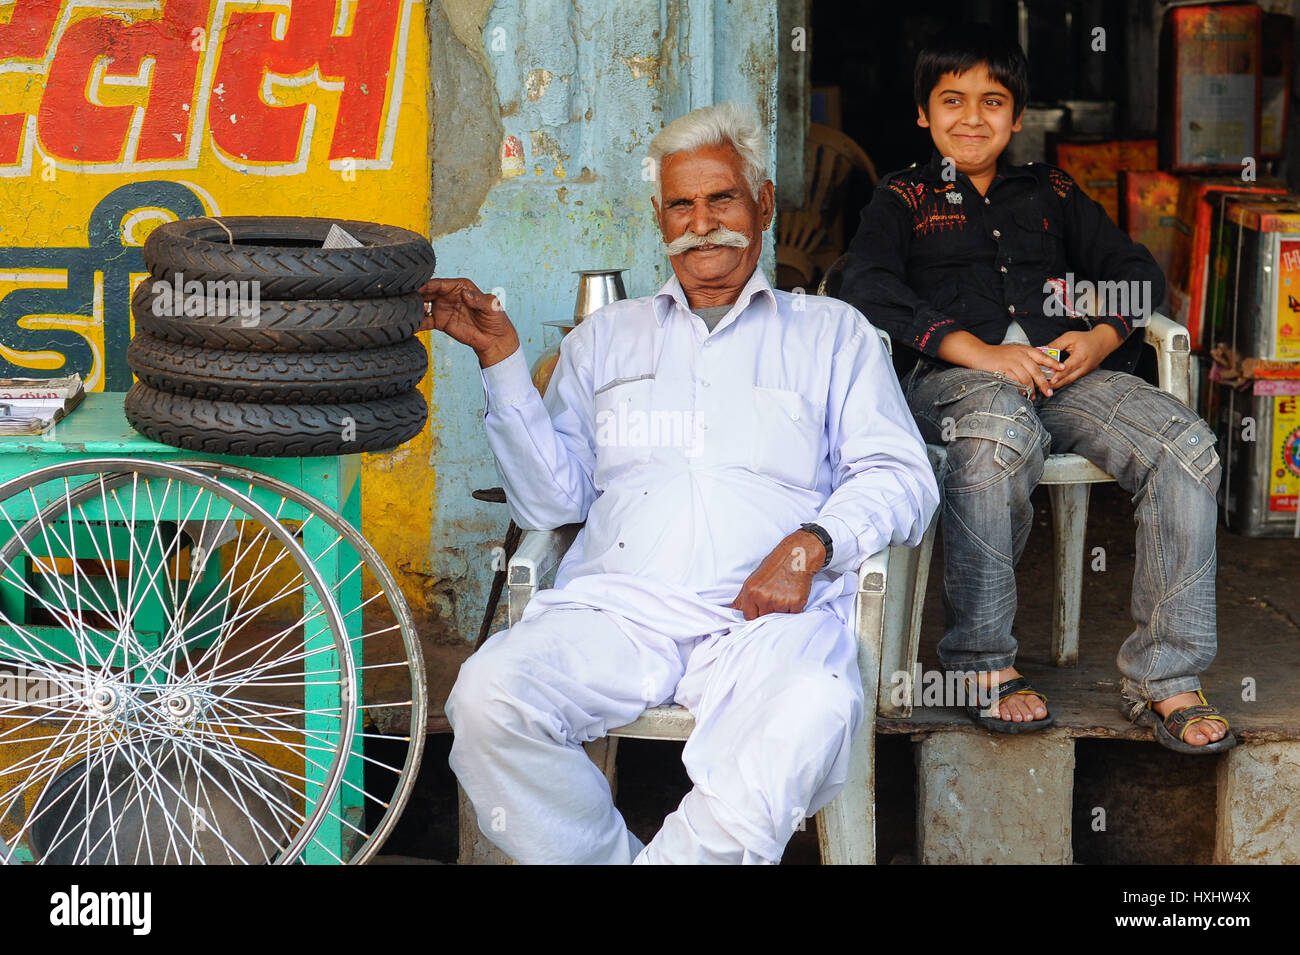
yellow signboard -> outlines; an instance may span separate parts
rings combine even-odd
[[[132,330],[128,305],[131,287],[145,272],[138,248],[158,223],[199,214],[319,215],[374,220],[423,232],[427,227],[427,54],[422,5],[414,0],[262,0],[15,0],[0,4],[0,376],[82,374],[91,390],[125,391],[132,381],[123,356]]]

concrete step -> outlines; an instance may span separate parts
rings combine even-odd
[[[1096,742],[1056,728],[1027,735],[996,735],[981,731],[932,732],[911,738],[915,767],[915,845],[909,859],[925,864],[1067,864],[1077,861],[1133,863],[1300,864],[1300,741],[1245,743],[1223,754],[1201,757],[1181,756],[1148,743]],[[1088,746],[1087,757],[1079,759],[1078,746]],[[889,774],[880,772],[883,787]]]

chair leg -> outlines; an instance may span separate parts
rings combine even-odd
[[[618,737],[606,736],[583,744],[588,755],[604,775],[609,785],[612,799],[616,799],[617,789],[617,782],[616,761],[618,745]]]
[[[476,812],[466,793],[457,783],[459,818],[459,842],[458,865],[493,865],[512,864],[512,860],[483,835],[478,826]]]
[[[819,811],[816,818],[822,865],[869,865],[875,863],[875,820],[874,761],[875,711],[874,700],[868,699],[865,711],[867,715],[852,743],[848,777],[844,787],[831,802]]]
[[[1078,662],[1082,583],[1090,484],[1054,485],[1050,487],[1054,528],[1055,576],[1051,653],[1055,666],[1076,666]]]

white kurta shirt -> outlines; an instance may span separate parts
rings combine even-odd
[[[663,632],[707,633],[745,622],[742,613],[729,607],[745,580],[782,539],[809,520],[820,524],[833,538],[833,560],[814,579],[808,607],[835,600],[841,609],[851,604],[858,565],[889,543],[918,544],[938,501],[936,481],[882,341],[861,313],[837,299],[775,291],[757,268],[730,311],[712,331],[692,312],[676,276],[654,295],[612,303],[590,316],[562,340],[559,360],[544,399],[532,385],[522,349],[482,372],[486,401],[485,426],[514,521],[527,530],[587,521],[557,570],[554,589],[541,591],[528,603],[525,618],[554,605],[606,608]]]

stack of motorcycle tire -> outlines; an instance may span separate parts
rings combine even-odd
[[[150,234],[142,253],[151,277],[140,283],[131,303],[136,328],[126,358],[138,380],[125,397],[124,410],[130,424],[149,439],[199,452],[262,457],[300,457],[390,450],[415,437],[426,423],[429,406],[417,387],[427,370],[427,352],[415,334],[425,315],[418,288],[432,276],[436,258],[428,241],[412,230],[358,221],[296,217],[222,217],[191,219],[164,224]],[[345,248],[322,247],[334,224],[362,244]]]

